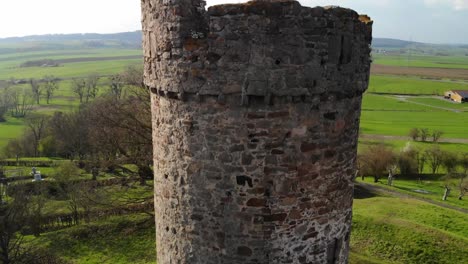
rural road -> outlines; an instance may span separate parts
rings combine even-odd
[[[404,198],[409,198],[418,200],[429,203],[446,208],[455,210],[464,213],[468,213],[468,210],[454,206],[432,200],[406,194],[396,191],[391,190],[381,187],[366,183],[360,182],[355,182],[355,186],[361,187],[362,188],[370,192],[375,193],[381,193],[390,195],[395,197]]]
[[[405,136],[397,136],[387,135],[367,134],[361,134],[360,137],[361,139],[378,140],[397,140],[408,141],[412,141],[411,137]],[[447,138],[446,138],[442,138],[437,142],[448,143],[459,143],[468,144],[468,139]]]
[[[441,107],[423,103],[407,100],[407,98],[410,98],[410,96],[395,96],[396,97],[391,96],[393,97],[387,97],[390,98],[395,99],[400,101],[404,101],[404,102],[413,104],[420,105],[437,109],[439,109],[454,112],[459,113],[463,111],[461,111],[456,109],[450,108]],[[439,99],[439,98],[431,96],[431,97],[422,96],[418,96],[418,98],[434,98]],[[412,97],[414,98],[414,96],[411,96]]]

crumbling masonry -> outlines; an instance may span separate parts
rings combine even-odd
[[[361,98],[368,85],[370,62],[371,20],[351,10],[337,7],[303,7],[295,1],[257,1],[240,4],[213,6],[206,11],[202,0],[142,0],[145,68],[145,82],[152,92],[155,187],[155,205],[158,264],[195,264],[346,263],[348,258],[353,188]]]

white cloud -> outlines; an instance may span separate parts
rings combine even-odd
[[[436,7],[442,5],[448,5],[452,7],[453,9],[458,10],[468,10],[468,0],[424,0],[424,3],[428,6],[432,7]]]

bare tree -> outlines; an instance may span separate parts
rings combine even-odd
[[[459,161],[458,160],[457,156],[455,153],[443,151],[441,154],[442,156],[441,164],[446,170],[448,174],[451,174],[455,172]]]
[[[26,123],[30,133],[31,133],[33,137],[34,155],[36,158],[39,154],[39,145],[40,141],[43,137],[46,128],[47,118],[46,116],[32,116],[26,120]]]
[[[46,99],[47,104],[49,104],[50,100],[54,93],[59,87],[57,78],[53,76],[45,76],[44,79],[44,87]]]
[[[417,141],[418,137],[419,139],[420,134],[420,130],[417,128],[412,128],[409,132],[409,136],[414,140],[412,141]]]
[[[5,116],[6,114],[12,106],[12,104],[11,95],[8,87],[6,88],[0,88],[0,122],[4,122],[5,120]]]
[[[80,103],[83,103],[83,99],[86,93],[86,81],[82,79],[72,79],[72,85],[71,83],[72,92],[76,94],[78,97],[80,101]]]
[[[37,237],[40,236],[41,230],[41,226],[42,220],[44,216],[44,209],[47,202],[47,196],[46,198],[47,188],[44,183],[39,182],[34,185],[32,192],[27,195],[28,203],[28,214],[27,223],[31,229],[33,235]]]
[[[96,98],[97,95],[99,90],[98,84],[99,78],[99,76],[95,74],[91,74],[93,75],[89,75],[86,80],[86,102],[89,102],[89,99],[92,98]]]
[[[100,154],[103,162],[131,163],[136,165],[138,169],[138,174],[143,185],[146,179],[152,177],[152,171],[151,166],[152,162],[151,151],[152,147],[151,140],[151,117],[149,110],[135,109],[134,105],[144,105],[145,103],[139,100],[149,100],[147,99],[133,97],[117,100],[112,97],[94,101],[89,110],[89,122],[93,128],[90,132],[90,142],[93,142],[92,146],[100,146],[93,151]]]
[[[432,133],[432,140],[434,143],[438,142],[444,133],[443,131],[439,130],[434,130]]]
[[[57,112],[50,118],[48,126],[50,133],[56,142],[56,150],[59,155],[63,157],[66,157],[72,160],[76,158],[83,160],[88,153],[90,148],[89,136],[90,124],[88,118],[88,112],[85,107],[74,112],[68,113]]]
[[[433,147],[426,149],[425,152],[426,159],[432,171],[432,175],[436,175],[435,174],[442,163],[443,159],[443,153],[439,146],[433,146]]]
[[[427,161],[426,155],[421,151],[417,151],[416,154],[416,158],[418,166],[418,174],[421,175],[423,173],[425,165]]]
[[[144,88],[143,77],[143,67],[141,66],[131,65],[126,68],[120,75],[126,84],[132,86]]]
[[[464,179],[468,178],[468,153],[463,153],[462,155],[461,153],[459,160],[459,164],[462,170],[462,174],[460,176],[460,181],[458,185],[459,191],[459,195],[458,199],[461,200],[463,200],[462,199],[468,190],[468,182]]]
[[[120,99],[122,97],[123,89],[125,84],[123,80],[123,76],[119,74],[115,74],[110,77],[111,84],[110,85],[110,94],[116,98],[116,99]]]
[[[24,88],[22,89],[15,89],[11,91],[10,92],[10,97],[12,106],[10,109],[11,115],[15,117],[24,117],[32,110],[34,102],[34,98],[33,95]]]
[[[31,85],[31,90],[33,94],[35,100],[37,104],[40,104],[40,98],[42,94],[42,88],[38,81],[35,79],[31,78],[29,81],[30,87]]]
[[[392,168],[396,161],[396,157],[391,148],[388,147],[382,144],[371,146],[362,152],[361,158],[361,162],[364,175],[365,174],[374,176],[374,182],[378,182],[381,177],[386,173],[387,173],[389,168]]]
[[[25,253],[23,248],[24,242],[24,237],[19,231],[27,224],[28,214],[28,197],[24,188],[18,188],[9,203],[0,204],[0,262],[5,264],[22,263]]]
[[[152,135],[150,97],[149,90],[144,87],[142,80],[143,72],[141,68],[135,67],[130,67],[125,71],[118,75],[118,85],[123,87],[124,83],[129,86],[127,88],[128,92],[126,97],[116,94],[110,97],[95,101],[90,107],[89,111],[90,115],[89,122],[93,124],[93,128],[90,132],[90,139],[95,145],[100,147],[93,152],[100,153],[103,161],[111,162],[119,157],[119,162],[125,162],[135,164],[138,169],[138,173],[141,184],[145,184],[146,179],[151,178],[153,173],[151,167],[152,161],[151,152],[152,146],[151,141]],[[136,109],[134,105],[140,105]]]
[[[427,139],[429,135],[429,130],[426,128],[422,128],[421,130],[420,128],[420,133],[421,141],[425,142]]]
[[[418,151],[412,148],[408,148],[401,152],[398,156],[398,157],[397,161],[400,173],[404,175],[412,175],[418,173]]]

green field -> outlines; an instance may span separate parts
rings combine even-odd
[[[405,77],[381,75],[371,75],[368,92],[375,93],[401,94],[416,95],[442,95],[449,90],[468,90],[468,82],[456,82],[422,79],[414,77]]]
[[[20,135],[21,135],[24,129],[24,120],[19,118],[17,118],[7,117],[7,121],[5,122],[0,122],[0,149],[4,147],[7,144],[8,140],[16,138]]]
[[[61,78],[82,77],[90,74],[107,75],[121,71],[130,64],[141,64],[143,60],[138,58],[130,59],[121,57],[136,56],[134,57],[142,56],[142,51],[135,49],[80,49],[76,50],[54,50],[23,52],[11,54],[0,54],[0,80],[7,80],[13,77],[17,79],[41,78],[47,75],[53,75]],[[42,60],[43,59],[51,59],[55,60],[66,59],[71,60],[70,62],[62,63],[57,67],[20,67],[21,64],[28,61]],[[96,61],[81,61],[95,57]],[[115,58],[112,60],[100,60],[100,58]]]
[[[468,69],[468,56],[443,56],[421,55],[410,55],[406,54],[398,55],[391,55],[373,54],[372,58],[374,63],[384,65],[406,67],[420,67],[443,68],[455,68]]]
[[[431,131],[436,130],[440,130],[444,132],[444,137],[449,138],[468,138],[468,132],[467,128],[468,120],[468,112],[455,112],[424,105],[414,104],[398,100],[397,98],[382,95],[368,94],[364,96],[362,107],[361,120],[361,132],[364,134],[375,134],[386,135],[407,136],[410,128],[426,128]]]
[[[79,98],[71,91],[71,78],[84,78],[93,74],[101,76],[98,85],[101,95],[109,90],[109,81],[106,76],[121,72],[131,65],[140,65],[143,59],[122,59],[122,57],[129,56],[133,56],[137,57],[142,55],[142,51],[138,49],[85,49],[87,48],[71,49],[63,50],[54,50],[32,51],[0,54],[0,80],[9,80],[12,78],[26,80],[33,78],[39,79],[45,76],[50,75],[63,79],[59,84],[59,88],[54,94],[48,105],[43,97],[40,104],[33,107],[33,112],[50,115],[57,111],[67,112],[76,109],[79,105]],[[0,123],[0,149],[4,147],[10,139],[17,138],[25,128],[24,119],[20,118],[12,118],[7,116],[7,122]],[[64,63],[57,67],[20,67],[21,64],[27,61],[40,60],[42,59],[53,59],[55,60],[66,59],[73,61]],[[30,89],[30,84],[20,84],[9,87],[11,89]],[[97,61],[88,61],[80,62],[81,59],[97,58]],[[102,58],[110,58],[113,60],[99,60]]]
[[[369,198],[354,200],[353,213],[353,229],[351,239],[351,263],[367,263],[362,261],[369,260],[368,263],[439,264],[465,263],[468,258],[468,230],[466,226],[468,219],[466,214],[412,199],[390,197],[374,196]]]

